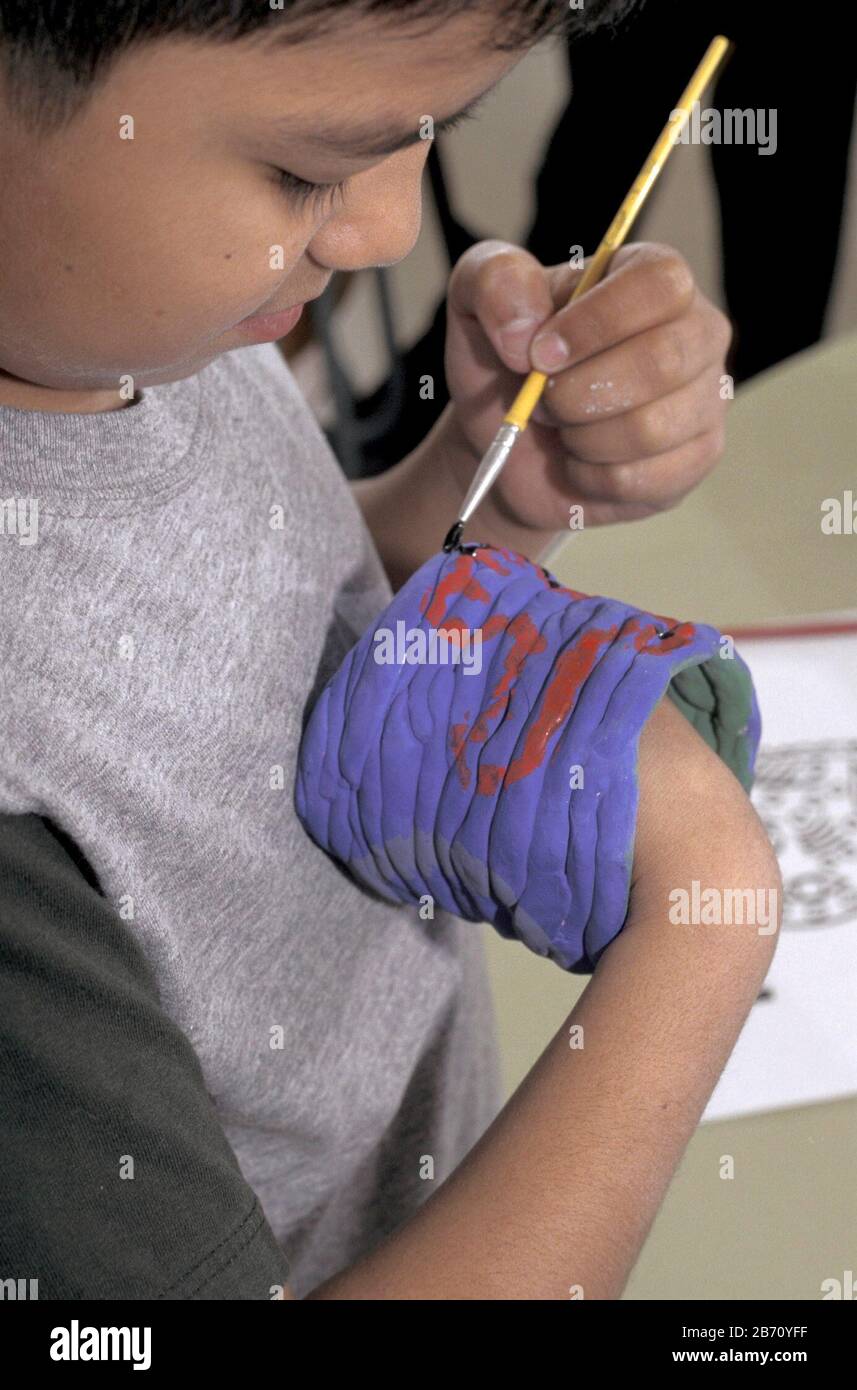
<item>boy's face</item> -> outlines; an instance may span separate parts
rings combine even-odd
[[[120,379],[130,374],[136,388],[190,376],[224,351],[285,334],[290,321],[248,326],[242,320],[287,309],[319,295],[334,272],[396,262],[410,251],[419,231],[421,174],[430,144],[424,138],[392,154],[350,152],[343,142],[359,127],[370,126],[379,145],[402,133],[416,134],[425,115],[437,124],[497,82],[523,55],[491,49],[484,16],[466,14],[410,34],[401,24],[394,37],[366,18],[346,22],[328,35],[290,48],[275,43],[276,27],[263,39],[216,44],[173,38],[141,47],[120,58],[67,130],[41,137],[9,118],[0,89],[0,265],[0,402],[25,408],[86,411],[118,408]],[[279,185],[278,168],[311,182],[350,180],[343,193],[305,202]],[[341,128],[342,138],[320,140],[321,127]]]

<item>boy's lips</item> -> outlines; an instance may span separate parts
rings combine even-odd
[[[304,305],[300,303],[283,310],[271,313],[251,315],[235,325],[235,330],[248,340],[258,342],[271,341],[281,338],[293,329],[300,318]]]

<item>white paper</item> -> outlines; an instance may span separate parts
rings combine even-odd
[[[756,1002],[703,1118],[709,1120],[825,1101],[857,1093],[857,633],[735,641],[752,673],[762,714],[762,735],[753,800],[777,849],[784,882],[784,925],[762,997]]]

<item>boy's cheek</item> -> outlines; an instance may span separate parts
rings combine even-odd
[[[140,386],[186,374],[224,350],[219,341],[243,318],[261,310],[273,297],[278,308],[289,299],[287,283],[302,252],[283,240],[283,224],[275,216],[275,193],[225,200],[190,184],[174,198],[169,177],[129,186],[123,178],[102,176],[93,183],[71,177],[55,179],[15,226],[0,224],[6,274],[0,290],[0,362],[8,372],[59,389],[86,381],[87,388],[112,389],[119,374],[132,373]],[[183,371],[169,375],[171,365],[182,364]]]

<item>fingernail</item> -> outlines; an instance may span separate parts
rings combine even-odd
[[[507,322],[500,331],[499,336],[502,347],[509,355],[518,358],[525,357],[530,340],[539,321],[536,317],[528,316],[515,318]]]
[[[569,360],[570,352],[568,345],[562,337],[553,330],[536,337],[532,343],[530,355],[531,360],[537,369],[548,372],[560,368]]]

